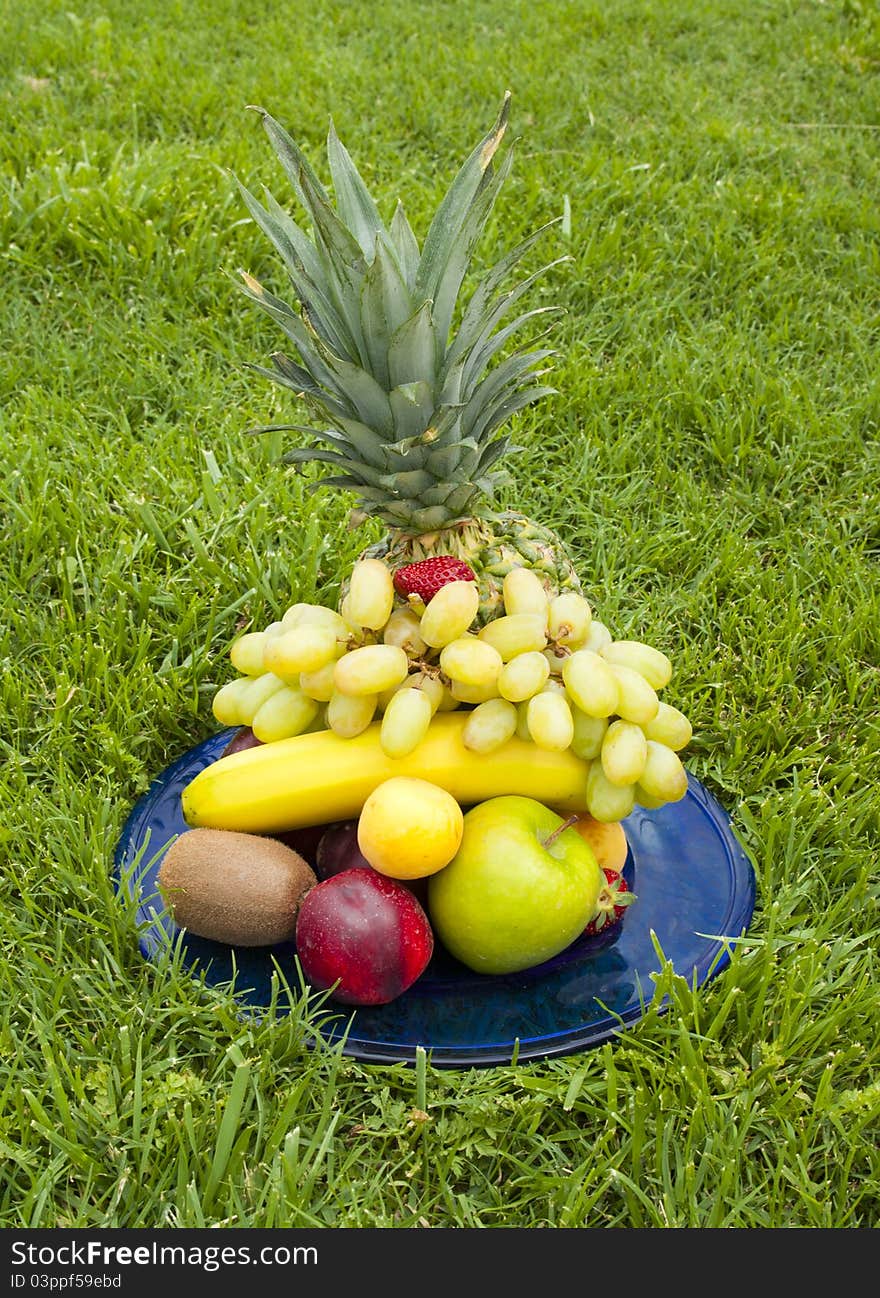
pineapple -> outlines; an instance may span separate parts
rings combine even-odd
[[[493,164],[506,130],[510,97],[507,93],[495,125],[464,162],[434,216],[421,249],[400,203],[387,227],[331,122],[327,148],[336,206],[297,145],[275,119],[260,108],[263,124],[296,196],[312,222],[311,238],[267,191],[262,202],[240,185],[249,213],[281,256],[300,306],[297,311],[242,271],[244,291],[287,334],[297,358],[274,352],[270,368],[249,367],[296,393],[314,418],[314,425],[282,424],[252,431],[296,431],[318,443],[289,451],[286,463],[323,462],[337,470],[316,482],[356,492],[355,522],[375,516],[387,524],[389,533],[360,556],[381,557],[393,568],[431,556],[450,555],[468,562],[479,582],[481,624],[502,612],[502,580],[513,565],[534,569],[551,597],[564,590],[580,591],[579,579],[560,539],[550,530],[513,511],[492,511],[493,490],[508,476],[496,467],[502,456],[516,449],[500,427],[517,411],[554,390],[539,383],[550,350],[516,351],[499,361],[500,350],[523,324],[552,308],[530,309],[499,328],[501,321],[542,271],[507,289],[502,287],[510,270],[547,227],[535,231],[488,271],[464,305],[459,303],[463,277],[513,159],[510,148]]]

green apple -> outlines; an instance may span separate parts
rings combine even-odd
[[[522,796],[500,796],[480,803],[465,814],[461,847],[448,865],[430,878],[428,897],[429,914],[438,938],[457,959],[479,973],[492,974],[512,973],[543,962],[570,945],[594,916],[604,877],[589,844],[554,811],[534,799]]]

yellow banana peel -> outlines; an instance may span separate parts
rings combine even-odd
[[[354,739],[343,739],[328,731],[305,734],[224,756],[197,774],[182,792],[182,811],[188,825],[257,833],[273,833],[357,817],[370,793],[386,779],[400,775],[427,780],[447,790],[462,805],[472,805],[495,796],[517,794],[532,797],[565,814],[585,811],[588,763],[569,751],[548,751],[514,737],[486,756],[469,751],[462,742],[462,732],[469,714],[449,712],[435,716],[423,741],[405,758],[386,757],[379,743],[380,723],[374,723]]]

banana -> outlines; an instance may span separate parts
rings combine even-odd
[[[572,753],[539,749],[535,744],[513,737],[484,757],[464,747],[462,734],[469,712],[436,714],[424,739],[404,758],[388,758],[380,746],[380,723],[374,723],[354,739],[343,739],[329,731],[303,734],[222,757],[195,776],[182,792],[182,811],[188,825],[257,833],[272,833],[357,817],[370,793],[387,778],[402,774],[436,783],[465,806],[508,793],[532,797],[566,813],[585,811],[588,763]]]

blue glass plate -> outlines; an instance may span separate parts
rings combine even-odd
[[[417,1046],[424,1046],[438,1066],[472,1067],[559,1055],[589,1048],[616,1035],[643,1015],[653,996],[652,977],[662,966],[651,933],[676,972],[701,985],[729,964],[730,943],[746,931],[756,902],[753,866],[735,837],[724,809],[699,781],[689,774],[685,799],[653,811],[638,809],[623,823],[630,849],[624,875],[638,899],[609,933],[578,941],[549,962],[510,976],[476,975],[439,948],[425,973],[410,990],[387,1006],[355,1009],[346,1005],[321,1029],[329,1041],[345,1036],[344,1053],[365,1062],[388,1063],[414,1060]],[[135,900],[141,951],[150,960],[179,935],[156,893],[155,880],[164,850],[174,837],[188,828],[181,815],[180,795],[187,782],[220,756],[235,731],[226,729],[188,751],[157,778],[129,815],[115,852],[114,879]],[[212,985],[233,980],[242,1004],[256,1008],[269,1004],[274,960],[286,971],[292,988],[299,985],[292,943],[266,948],[233,948],[186,933],[182,940],[182,958],[193,973]]]

